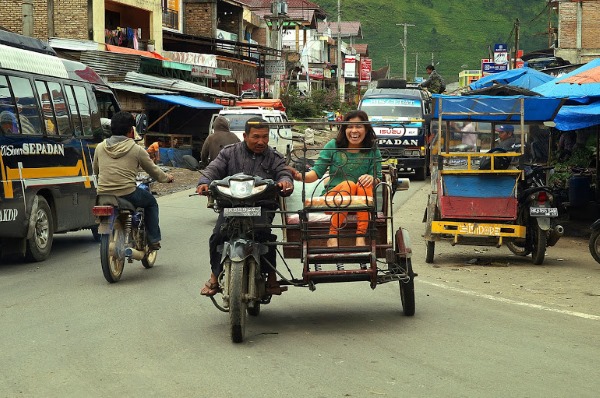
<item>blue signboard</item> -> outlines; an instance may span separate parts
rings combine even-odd
[[[482,62],[482,72],[485,73],[494,73],[503,72],[508,70],[508,64],[497,64],[493,62]]]

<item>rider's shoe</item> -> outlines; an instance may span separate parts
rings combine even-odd
[[[148,246],[149,250],[154,251],[159,250],[161,247],[160,242],[153,242],[155,243],[150,243]]]

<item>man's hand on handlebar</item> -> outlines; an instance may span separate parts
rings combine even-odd
[[[196,193],[200,195],[207,195],[209,190],[209,185],[207,184],[199,184],[196,189]]]
[[[167,183],[172,183],[174,180],[174,176],[171,174],[167,174],[168,179]]]
[[[280,189],[280,196],[290,196],[293,191],[293,185],[290,181],[284,180],[285,181],[278,182],[277,185]]]

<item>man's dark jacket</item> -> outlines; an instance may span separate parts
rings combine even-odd
[[[260,154],[257,154],[249,150],[245,142],[240,142],[235,144],[229,145],[223,148],[218,155],[206,168],[202,170],[202,176],[199,181],[198,185],[203,184],[209,184],[211,181],[221,179],[242,172],[249,175],[272,179],[276,182],[288,181],[293,184],[291,173],[286,167],[285,160],[283,156],[278,152],[268,147]]]

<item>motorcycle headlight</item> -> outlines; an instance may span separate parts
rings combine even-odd
[[[224,194],[232,197],[241,199],[249,197],[259,193],[266,189],[267,185],[263,185],[257,186],[254,185],[254,180],[231,180],[229,186],[217,186],[217,189]]]

